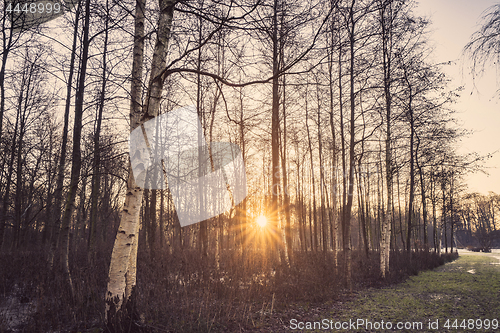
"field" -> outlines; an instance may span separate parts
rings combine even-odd
[[[461,251],[459,259],[430,271],[425,271],[409,278],[403,283],[380,289],[372,288],[346,296],[347,300],[334,302],[320,306],[311,306],[307,304],[295,304],[272,320],[267,328],[263,327],[261,331],[291,331],[295,328],[299,331],[315,332],[334,331],[344,325],[349,332],[376,332],[391,331],[388,326],[392,326],[392,331],[405,332],[498,332],[500,316],[500,253],[494,251],[493,253],[486,254]],[[398,322],[403,329],[397,329]]]

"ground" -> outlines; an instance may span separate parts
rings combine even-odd
[[[337,331],[350,332],[500,332],[500,250],[493,250],[493,253],[477,253],[459,250],[459,259],[431,271],[422,272],[403,283],[383,289],[370,289],[346,296],[346,300],[342,302],[333,302],[316,306],[308,304],[294,304],[271,314],[265,306],[261,321],[256,323],[256,332],[333,332]]]

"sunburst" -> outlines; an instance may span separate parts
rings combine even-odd
[[[261,227],[261,228],[265,228],[267,225],[267,218],[263,215],[261,215],[257,217],[256,221],[257,225]]]

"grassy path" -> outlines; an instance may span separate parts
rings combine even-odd
[[[409,278],[406,282],[391,288],[365,291],[340,311],[332,311],[329,316],[336,321],[351,322],[360,319],[366,320],[364,324],[343,331],[366,332],[397,331],[402,332],[500,332],[500,268],[498,254],[481,255],[463,254],[456,261],[447,264],[432,271],[422,272],[417,276]],[[388,330],[388,321],[393,325],[392,330]],[[399,323],[403,323],[400,330],[395,326]],[[382,329],[382,319],[386,324]],[[371,327],[366,321],[372,322]],[[448,319],[448,327],[445,327]]]
[[[388,288],[378,289],[369,289],[361,292],[352,299],[341,304],[337,303],[326,304],[320,308],[312,308],[302,307],[281,316],[279,329],[275,326],[272,332],[474,332],[500,332],[500,253],[487,254],[479,253],[464,253],[456,260],[432,271],[422,272],[417,276],[410,277],[406,282]]]

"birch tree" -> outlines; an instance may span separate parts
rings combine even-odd
[[[108,284],[106,298],[106,310],[105,315],[108,326],[115,327],[120,324],[122,318],[126,315],[122,305],[131,302],[132,291],[136,283],[136,266],[139,223],[138,223],[143,193],[143,189],[137,186],[129,163],[127,187],[126,196],[110,264]],[[141,100],[142,90],[142,74],[144,58],[145,0],[136,0],[132,76],[131,81],[130,128],[131,132],[142,124],[141,120],[143,113]],[[160,0],[162,24],[158,26],[158,40],[154,51],[165,46],[161,44],[160,35],[164,42],[168,42],[175,2]],[[151,77],[155,78],[159,71],[152,68]],[[154,57],[162,56],[159,52],[155,52]]]

